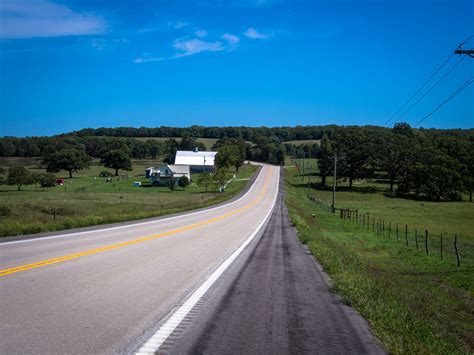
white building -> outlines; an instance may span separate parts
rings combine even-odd
[[[177,184],[180,177],[185,176],[191,181],[190,167],[187,165],[164,165],[157,168],[148,168],[146,171],[147,177],[149,177],[151,185],[155,184],[164,186],[168,185],[170,181],[174,181],[175,184]]]
[[[214,162],[215,156],[218,152],[208,151],[180,151],[178,150],[176,154],[175,161],[175,165],[189,165],[191,172],[213,172],[215,168]]]

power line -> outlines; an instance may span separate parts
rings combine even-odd
[[[433,110],[415,124],[415,127],[419,125],[442,107],[471,84],[474,82],[474,76],[472,77],[471,77],[466,81],[452,94],[439,105]]]
[[[407,101],[403,104],[393,116],[384,123],[384,127],[385,126],[389,123],[407,106],[420,92],[431,80],[444,66],[454,55],[456,53],[451,53],[446,59],[435,71],[421,86]]]
[[[393,116],[384,123],[384,127],[385,126],[389,123],[408,105],[423,89],[440,71],[446,64],[456,53],[456,51],[455,51],[450,54],[434,72],[420,87],[405,103],[401,106]],[[474,35],[472,35],[467,38],[457,47],[457,51],[461,50],[464,44],[469,41],[474,37]],[[451,70],[454,69],[453,67]]]
[[[433,85],[420,97],[406,110],[399,116],[399,120],[400,119],[404,116],[415,106],[425,97],[436,87],[461,63],[464,60],[465,56],[462,56],[442,77]]]

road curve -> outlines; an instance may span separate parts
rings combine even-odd
[[[0,243],[0,353],[119,353],[137,350],[160,323],[212,274],[261,227],[273,207],[278,192],[279,168],[265,165],[249,191],[236,201],[206,210],[165,219],[90,231],[69,235],[57,235],[51,238],[31,239]]]

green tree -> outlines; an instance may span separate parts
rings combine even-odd
[[[37,178],[37,182],[42,188],[49,187],[53,187],[57,184],[56,183],[57,178],[55,174],[49,173],[41,173]]]
[[[169,139],[165,141],[163,149],[164,158],[163,161],[168,164],[173,164],[175,160],[176,154],[177,151],[179,146],[178,142],[174,139]]]
[[[213,184],[212,176],[208,173],[201,173],[199,177],[197,182],[198,186],[202,186],[205,187],[205,192],[208,192],[208,186]]]
[[[6,184],[11,185],[16,185],[19,192],[20,190],[21,192],[21,187],[24,185],[30,185],[34,183],[33,177],[30,171],[26,168],[22,166],[14,166],[9,168],[6,180]]]
[[[320,154],[318,162],[319,171],[321,179],[321,185],[325,187],[326,181],[326,177],[330,174],[333,169],[334,154],[331,143],[327,135],[324,135],[321,141],[321,147]]]
[[[152,158],[150,159],[156,159],[161,153],[162,148],[160,142],[155,139],[148,139],[146,142],[147,147],[148,151],[148,155]]]
[[[218,152],[215,157],[215,163],[218,168],[223,167],[228,168],[233,165],[237,171],[243,165],[244,159],[238,146],[232,145],[225,145],[218,149]]]
[[[356,127],[352,127],[348,128],[342,128],[337,131],[335,137],[335,141],[338,158],[338,175],[349,178],[349,186],[352,188],[354,180],[369,177],[372,171],[372,167],[370,164],[371,152],[373,152],[370,137],[364,129]]]
[[[184,191],[189,184],[190,186],[190,181],[188,177],[183,175],[178,180],[178,185],[183,188]]]
[[[72,178],[72,173],[81,170],[86,169],[89,167],[91,160],[90,156],[89,156],[82,150],[70,148],[66,148],[51,154],[45,157],[43,162],[47,164],[47,172],[58,172],[61,170],[65,170],[69,172],[69,177]]]
[[[132,170],[132,165],[130,157],[125,149],[114,149],[113,150],[107,151],[102,155],[101,160],[101,164],[109,168],[115,169],[115,176],[118,176],[118,170],[120,169],[129,171]]]
[[[231,177],[231,175],[227,167],[222,167],[217,170],[212,176],[213,184],[217,186],[218,189],[223,188],[227,182],[228,182]]]

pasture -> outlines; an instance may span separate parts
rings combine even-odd
[[[121,176],[112,178],[112,183],[103,177],[99,177],[100,172],[108,169],[98,165],[98,161],[94,161],[90,168],[74,174],[72,179],[65,179],[66,185],[43,189],[34,185],[23,186],[21,191],[16,191],[16,186],[0,185],[0,236],[7,236],[51,231],[158,216],[202,207],[221,202],[234,196],[242,190],[255,170],[256,166],[244,165],[239,171],[236,181],[231,182],[225,192],[219,193],[212,189],[205,193],[204,188],[196,185],[198,175],[192,175],[193,183],[184,190],[178,187],[173,191],[166,187],[150,187],[148,181],[144,176],[146,167],[159,165],[155,160],[133,160],[133,171],[120,171]],[[33,171],[44,172],[40,159],[10,158],[0,160],[1,167],[22,164]],[[140,188],[132,186],[134,181],[139,181],[143,184]],[[67,172],[59,172],[57,177],[67,177]]]
[[[286,167],[286,177],[287,201],[292,221],[297,226],[299,239],[308,247],[332,278],[335,292],[341,295],[344,301],[355,308],[367,319],[375,333],[390,353],[472,353],[474,346],[473,340],[474,308],[474,204],[467,202],[426,202],[394,198],[387,194],[388,185],[373,181],[357,181],[353,189],[349,189],[345,181],[338,184],[336,196],[336,207],[351,208],[403,224],[407,223],[413,228],[429,228],[432,234],[446,233],[445,257],[441,261],[438,249],[426,256],[423,249],[417,251],[412,238],[406,247],[403,237],[400,243],[393,236],[383,235],[341,218],[339,214],[331,214],[327,206],[331,204],[332,193],[329,189],[320,187],[316,171],[308,171],[304,181],[295,167]],[[461,266],[457,268],[452,245],[453,232],[461,237]],[[328,178],[327,185],[332,187],[332,180]]]

